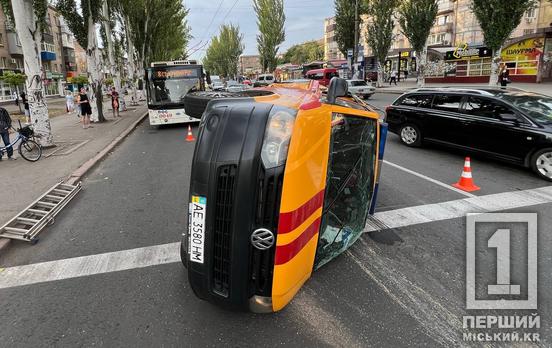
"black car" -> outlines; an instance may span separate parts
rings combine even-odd
[[[506,90],[495,88],[434,88],[417,89],[402,95],[388,108],[386,117],[390,131],[397,134],[405,145],[415,147],[425,142],[436,143],[478,153],[521,165],[530,168],[544,179],[552,181],[552,97],[518,90]]]

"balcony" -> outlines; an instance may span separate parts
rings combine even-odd
[[[438,11],[438,15],[441,14],[454,11],[454,2],[452,1],[441,1],[440,3],[439,1]]]
[[[41,45],[41,60],[44,61],[51,61],[56,60],[55,46],[51,43],[43,42]]]
[[[453,31],[453,23],[451,22],[440,25],[437,25],[437,24],[432,27],[430,31],[430,34],[447,33],[452,33]]]

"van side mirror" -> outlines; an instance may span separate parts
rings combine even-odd
[[[327,102],[334,105],[338,97],[343,97],[347,96],[348,92],[348,85],[346,80],[338,77],[333,77],[330,81],[327,94]]]

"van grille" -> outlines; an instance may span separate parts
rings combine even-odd
[[[224,297],[228,297],[230,273],[230,262],[232,214],[234,198],[235,182],[237,167],[236,165],[227,165],[219,167],[217,181],[216,203],[214,224],[213,263],[213,291]]]
[[[266,228],[272,231],[276,237],[277,232],[279,213],[284,171],[282,167],[262,172],[257,183],[257,203],[255,220],[256,228]],[[251,247],[251,262],[250,279],[251,285],[250,290],[252,295],[267,296],[271,296],[273,272],[273,267],[276,245],[267,250],[261,250]]]

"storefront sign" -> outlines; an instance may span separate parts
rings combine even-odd
[[[486,58],[492,56],[492,50],[485,47],[474,48],[470,48],[467,44],[461,44],[453,51],[447,51],[445,55],[445,60],[449,61],[454,60],[464,60]]]
[[[406,58],[410,57],[410,53],[412,52],[408,51],[405,51],[407,52],[400,52],[400,57],[402,58]]]
[[[501,55],[503,62],[516,69],[515,74],[518,75],[537,75],[540,56],[543,54],[545,41],[544,38],[532,38],[530,39],[523,40],[505,48]]]

